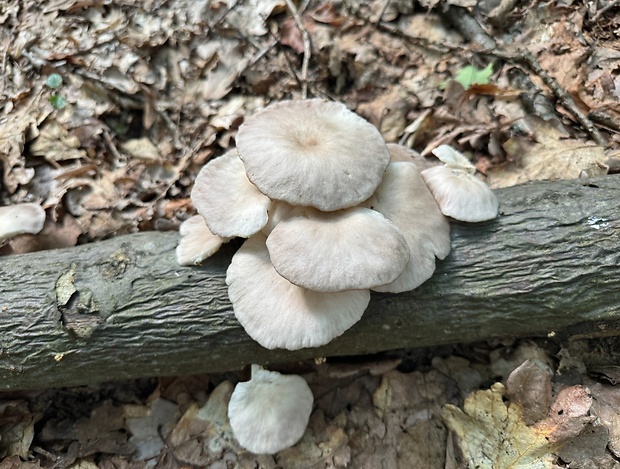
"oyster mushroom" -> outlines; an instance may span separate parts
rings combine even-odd
[[[295,375],[283,375],[277,372],[265,370],[257,365],[252,365],[252,375],[250,381],[238,383],[231,396],[228,407],[228,416],[234,436],[243,448],[257,454],[272,454],[294,445],[304,435],[312,410],[314,398],[308,384],[302,377]]]
[[[182,223],[179,230],[181,237],[179,244],[176,249],[176,256],[177,262],[181,265],[197,265],[217,252],[223,243],[228,242],[230,238],[223,238],[212,233],[207,226],[203,217],[199,215],[195,215]]]
[[[392,282],[402,273],[409,259],[409,249],[403,235],[395,225],[378,212],[365,208],[357,207],[335,212],[323,212],[310,208],[299,207],[276,225],[266,240],[271,260],[277,272],[294,284],[314,291],[331,292],[355,289],[366,289]]]
[[[402,273],[392,283],[371,288],[376,291],[396,293],[413,290],[431,277],[435,269],[435,258],[443,259],[450,253],[450,227],[448,219],[441,213],[439,207],[414,164],[409,162],[396,162],[389,165],[381,184],[373,195],[365,204],[383,215],[398,227],[403,234],[408,246],[410,254],[409,259]]]
[[[270,199],[263,194],[248,180],[243,163],[239,158],[235,150],[231,150],[223,155],[210,161],[202,168],[197,177],[191,193],[192,201],[197,210],[204,218],[209,229],[213,234],[223,237],[249,237],[259,231],[267,224]]]
[[[307,347],[316,347],[326,344],[346,331],[361,318],[370,300],[370,290],[355,290],[336,292],[322,292],[312,291],[295,285],[277,273],[271,262],[263,234],[259,233],[246,241],[235,254],[227,271],[226,279],[230,301],[232,302],[235,315],[249,336],[267,349],[284,348],[290,350],[296,350]]]
[[[494,194],[486,184],[474,176],[476,169],[463,155],[447,145],[443,145],[432,151],[445,165],[426,169],[421,172],[423,178],[438,204],[443,214],[460,221],[474,223],[493,219],[498,215],[499,209],[498,202]]]
[[[248,177],[270,199],[285,201],[292,205],[312,206],[324,211],[332,211],[354,206],[370,197],[379,184],[390,159],[389,153],[379,131],[371,124],[339,103],[318,99],[280,102],[269,106],[250,117],[240,126],[236,139],[239,155],[245,166]]]

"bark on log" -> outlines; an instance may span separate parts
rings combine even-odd
[[[268,363],[337,355],[354,355],[389,350],[497,338],[555,334],[556,338],[620,334],[620,181],[616,175],[598,179],[532,184],[497,191],[501,212],[497,220],[479,225],[452,224],[453,250],[447,259],[438,263],[435,276],[416,291],[399,295],[375,294],[362,320],[338,339],[321,348],[296,351],[266,350],[249,338],[234,317],[223,279],[233,250],[227,249],[207,261],[203,267],[179,267],[174,260],[177,233],[146,232],[73,248],[0,258],[0,389],[52,387],[149,376],[211,372],[238,369],[248,363]]]

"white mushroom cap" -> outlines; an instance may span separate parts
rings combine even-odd
[[[389,161],[389,153],[379,131],[367,121],[347,109],[343,104],[317,99],[298,101],[285,101],[271,105],[251,117],[241,125],[236,138],[238,152],[245,165],[248,177],[261,191],[272,199],[282,200],[293,205],[312,206],[324,211],[331,211],[353,206],[369,198],[380,182]]]
[[[177,262],[181,265],[197,265],[218,251],[222,244],[229,241],[229,238],[223,238],[212,233],[207,226],[203,217],[199,215],[195,215],[182,223],[179,229],[181,237],[179,244],[176,249],[176,256]]]
[[[413,163],[419,171],[441,164],[437,159],[424,157],[416,151],[403,145],[392,143],[387,143],[387,147],[391,158],[390,160],[392,163],[397,162],[406,162]]]
[[[389,284],[373,288],[374,291],[397,293],[413,290],[431,277],[435,269],[435,258],[444,259],[450,251],[450,225],[448,220],[441,212],[436,202],[413,163],[397,162],[389,165],[383,180],[375,193],[366,203],[373,209],[381,213],[401,230],[407,242],[410,252],[410,258],[404,270],[395,281]]]
[[[378,212],[363,207],[356,207],[336,212],[323,212],[310,208],[298,208],[276,226],[267,239],[267,245],[272,263],[278,273],[296,285],[313,290],[328,292],[370,288],[392,282],[402,273],[409,259],[409,248],[403,235],[397,227]]]
[[[425,169],[421,174],[444,215],[466,222],[479,222],[493,219],[497,216],[499,209],[498,202],[494,194],[487,185],[472,174],[459,169],[453,169],[446,166]]]
[[[45,211],[40,205],[32,203],[24,203],[0,207],[0,242],[21,234],[38,234],[43,228],[46,216]]]
[[[210,161],[202,168],[197,177],[191,195],[192,201],[199,213],[204,217],[211,232],[222,237],[249,237],[263,228],[268,220],[268,209],[270,202],[269,198],[264,195],[248,180],[243,163],[234,149],[221,156]]]
[[[316,347],[326,344],[343,333],[361,318],[370,300],[370,290],[358,290],[330,293],[322,293],[305,289],[294,285],[277,273],[270,261],[264,235],[258,234],[246,241],[233,257],[227,272],[226,280],[229,297],[233,305],[235,315],[248,334],[262,346],[269,349],[280,348],[296,350],[306,347]]]
[[[283,375],[277,372],[267,371],[256,365],[252,365],[252,376],[250,381],[238,383],[231,396],[228,407],[228,415],[233,433],[242,447],[256,454],[273,454],[293,445],[304,435],[312,410],[314,398],[309,386],[302,377],[295,375]]]
[[[432,150],[432,153],[442,162],[448,167],[454,169],[458,169],[471,174],[475,174],[475,167],[464,155],[449,145],[441,145]]]

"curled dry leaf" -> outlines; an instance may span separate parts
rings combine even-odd
[[[50,161],[56,161],[76,159],[84,159],[87,153],[80,148],[81,144],[79,139],[75,136],[70,134],[64,127],[54,122],[44,126],[40,131],[40,135],[31,143],[30,148],[31,153],[36,156],[41,156]]]
[[[552,400],[552,386],[551,379],[553,372],[549,366],[541,360],[535,359],[528,359],[517,368],[508,376],[506,386],[508,395],[512,402],[518,403],[521,407],[523,412],[522,418],[526,425],[531,425],[543,419],[547,416]]]

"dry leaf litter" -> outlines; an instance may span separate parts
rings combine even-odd
[[[2,55],[0,81],[0,206],[31,202],[44,207],[47,217],[41,233],[15,236],[0,251],[5,254],[68,246],[140,230],[174,230],[194,213],[188,196],[196,173],[209,159],[228,150],[243,119],[269,102],[300,97],[305,84],[309,96],[339,100],[378,127],[387,142],[400,142],[427,155],[444,143],[467,153],[492,187],[503,187],[534,179],[564,179],[617,171],[619,95],[616,6],[612,3],[523,5],[507,2],[441,2],[362,1],[306,2],[298,15],[311,40],[308,71],[301,73],[307,46],[284,1],[105,1],[92,4],[76,0],[10,1],[0,5]],[[408,351],[373,362],[290,365],[308,381],[317,399],[308,430],[298,445],[275,455],[257,458],[241,450],[230,434],[225,407],[234,383],[248,377],[237,374],[149,380],[2,395],[0,422],[2,468],[41,467],[105,468],[154,467],[531,467],[615,468],[620,454],[614,339],[593,342],[485,344],[429,351],[423,359]],[[474,84],[466,88],[453,79],[466,64],[482,69],[493,62],[490,85]],[[455,11],[465,17],[478,16],[485,29],[469,29],[454,18]],[[524,49],[537,61],[524,60]]]

